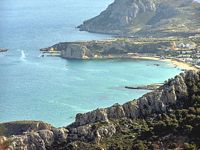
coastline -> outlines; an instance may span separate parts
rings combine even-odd
[[[159,59],[161,58],[150,56],[152,57],[146,56],[134,56],[130,58],[134,59],[138,59],[149,60],[162,61],[171,63],[171,64],[175,66],[173,67],[177,67],[184,70],[188,70],[199,71],[199,69],[191,64],[189,64],[185,62],[179,61],[175,59],[171,58],[163,59]]]
[[[196,66],[186,62],[181,61],[175,58],[165,58],[163,59],[159,56],[153,55],[155,56],[140,55],[125,54],[119,55],[109,55],[111,54],[104,56],[106,55],[102,56],[96,55],[91,57],[85,56],[86,55],[75,57],[63,57],[61,53],[58,51],[49,52],[51,51],[46,51],[42,53],[45,54],[43,53],[49,54],[45,56],[56,56],[61,57],[65,59],[74,59],[91,60],[98,60],[115,59],[128,59],[145,60],[149,60],[160,61],[167,62],[171,63],[174,67],[177,67],[184,70],[188,70],[199,71],[200,69],[196,67]]]
[[[199,69],[193,65],[182,61],[180,61],[174,58],[170,58],[162,59],[158,56],[139,56],[141,55],[133,56],[120,56],[111,55],[107,56],[100,57],[90,58],[83,58],[83,60],[92,59],[128,59],[143,60],[151,60],[160,61],[167,62],[171,63],[174,67],[177,67],[184,70],[188,70],[199,71],[200,69]]]

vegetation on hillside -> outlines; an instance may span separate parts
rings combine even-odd
[[[98,149],[102,148],[110,150],[129,150],[160,149],[175,149],[177,148],[189,150],[195,150],[200,148],[200,86],[200,82],[196,83],[194,79],[191,78],[186,82],[188,87],[188,93],[187,98],[178,100],[178,104],[170,107],[166,113],[162,113],[154,114],[150,116],[144,118],[140,118],[136,120],[127,119],[115,120],[111,121],[116,125],[117,129],[117,133],[112,137],[104,138],[100,141],[95,141],[90,143],[86,143],[79,141],[74,142],[69,145],[68,149],[76,149],[78,145],[79,148],[92,149]],[[97,128],[106,124],[98,123],[93,125],[93,126]]]

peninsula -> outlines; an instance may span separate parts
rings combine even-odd
[[[182,37],[173,37],[151,38],[115,38],[107,40],[97,41],[73,42],[64,42],[56,44],[47,48],[40,49],[44,54],[53,55],[59,56],[66,59],[116,59],[114,58],[121,59],[149,59],[163,61],[167,61],[183,69],[190,70],[198,70],[200,67],[200,35],[194,35],[196,36]]]

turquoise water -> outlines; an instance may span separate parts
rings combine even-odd
[[[139,97],[149,91],[141,90],[129,90],[124,88],[124,86],[131,86],[144,85],[154,83],[160,83],[169,78],[181,72],[181,70],[174,67],[170,64],[162,62],[130,60],[101,60],[97,61],[91,60],[84,61],[78,60],[66,60],[55,57],[50,57],[40,58],[38,48],[45,47],[61,41],[87,40],[96,39],[105,39],[111,37],[107,35],[94,34],[85,32],[79,32],[75,27],[84,20],[96,15],[104,9],[112,0],[84,0],[84,2],[80,0],[45,0],[41,1],[37,0],[0,0],[0,47],[10,48],[9,52],[0,55],[0,122],[19,120],[42,120],[50,123],[56,126],[64,126],[74,121],[75,114],[82,112],[86,112],[97,108],[110,106],[115,103],[122,103]],[[161,64],[157,67],[155,64]]]

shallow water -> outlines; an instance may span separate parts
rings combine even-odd
[[[174,68],[171,64],[164,62],[149,61],[129,60],[66,60],[56,57],[48,57],[40,58],[38,48],[46,47],[61,41],[89,40],[94,39],[105,39],[111,37],[107,35],[94,34],[85,32],[80,32],[74,27],[80,24],[84,20],[96,15],[108,5],[113,0],[84,0],[84,2],[80,0],[45,0],[41,1],[37,0],[0,0],[0,47],[9,48],[9,52],[0,54],[0,122],[19,120],[42,120],[57,126],[63,126],[74,121],[75,114],[92,110],[97,108],[110,106],[116,103],[122,103],[139,97],[149,91],[141,90],[129,90],[124,88],[124,86],[131,86],[144,85],[154,83],[160,83],[169,78],[181,72],[179,68]],[[159,66],[154,65],[159,64]]]

